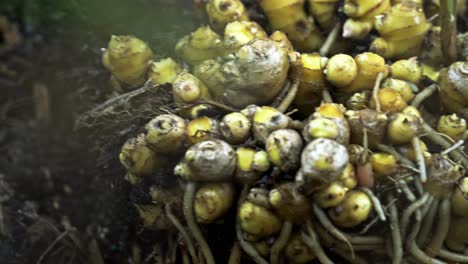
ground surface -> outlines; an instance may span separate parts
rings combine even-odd
[[[139,229],[129,193],[131,189],[123,179],[124,173],[116,158],[123,137],[114,138],[108,130],[101,133],[102,139],[107,137],[115,143],[101,148],[87,130],[74,130],[74,124],[80,114],[103,102],[111,93],[107,72],[101,67],[100,54],[111,34],[133,34],[149,42],[158,57],[170,56],[176,40],[191,31],[199,24],[191,9],[190,1],[109,0],[99,1],[86,0],[62,1],[11,1],[7,0],[0,3],[0,29],[4,25],[0,39],[0,258],[2,263],[103,263],[130,263],[132,245],[135,240],[154,239],[137,236]]]

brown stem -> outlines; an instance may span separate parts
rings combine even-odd
[[[334,262],[330,260],[323,250],[318,239],[317,234],[316,234],[311,221],[307,221],[307,232],[303,231],[302,236],[303,240],[312,251],[319,261],[323,264],[333,264]]]
[[[191,264],[190,260],[190,256],[189,258],[187,251],[183,248],[181,248],[182,262],[182,264]]]
[[[425,161],[423,152],[421,147],[421,143],[418,137],[413,137],[412,140],[412,145],[414,150],[416,154],[416,158],[419,168],[421,182],[423,182],[423,183],[427,181],[427,175]]]
[[[170,233],[167,245],[168,245],[166,257],[166,264],[175,264],[177,259],[177,252],[178,246],[177,239],[175,234]]]
[[[416,190],[418,194],[422,196],[424,193],[425,195],[425,190],[422,182],[421,181],[421,177],[413,177],[413,182]],[[419,171],[418,172],[419,174]]]
[[[439,205],[439,201],[440,200],[436,199],[430,204],[430,206],[429,210],[422,223],[422,227],[420,233],[419,231],[417,239],[417,243],[420,247],[424,246],[429,235],[429,234],[433,228],[433,226],[438,209]]]
[[[313,208],[314,214],[322,226],[331,234],[336,238],[341,241],[347,244],[351,253],[353,260],[355,255],[353,247],[350,242],[344,234],[334,226],[325,213],[320,207],[315,204],[313,204]]]
[[[231,252],[228,260],[228,264],[240,264],[241,262],[241,249],[238,241],[235,241],[233,247],[231,248]]]
[[[444,156],[448,155],[449,153],[459,148],[465,144],[464,140],[460,140],[458,141],[453,145],[449,148],[444,150],[444,151],[441,152],[441,155]]]
[[[236,222],[236,235],[241,247],[248,256],[252,258],[252,260],[256,262],[258,264],[268,264],[268,263],[258,252],[252,244],[244,239],[240,225]]]
[[[443,200],[439,206],[438,219],[439,220],[437,226],[430,242],[426,248],[426,253],[430,256],[436,256],[438,255],[446,237],[447,236],[450,224],[451,208],[451,196]]]
[[[367,128],[364,127],[363,130],[363,144],[364,152],[362,156],[362,160],[359,162],[366,163],[364,162],[369,162],[369,154],[368,141],[368,137]]]
[[[383,72],[379,72],[376,79],[374,84],[373,91],[372,95],[375,103],[376,109],[376,111],[381,112],[379,99],[378,98],[378,94],[381,82],[384,76]]]
[[[270,259],[270,263],[273,264],[277,264],[281,263],[280,255],[282,250],[286,246],[288,242],[292,232],[293,224],[289,221],[285,221],[283,224],[281,231],[279,236],[271,248]]]
[[[414,194],[408,186],[405,180],[399,180],[398,183],[399,186],[402,190],[406,197],[408,201],[413,202],[416,200],[416,196]]]
[[[324,88],[322,91],[322,102],[327,103],[333,103],[333,100],[331,95],[328,89]]]
[[[277,110],[283,113],[287,110],[294,100],[297,94],[299,85],[299,80],[294,80],[292,84],[289,89],[288,93],[277,108]]]
[[[368,195],[372,202],[374,209],[379,217],[382,221],[386,221],[386,217],[384,211],[384,210],[380,201],[369,188],[363,187],[361,187],[361,190]]]
[[[404,238],[406,233],[406,230],[408,226],[411,215],[426,203],[430,196],[427,192],[422,197],[414,202],[407,208],[403,211],[401,222],[401,237]]]
[[[402,239],[399,226],[398,211],[396,206],[395,203],[391,203],[389,208],[390,214],[390,218],[392,242],[392,263],[395,264],[401,263],[402,257],[403,257],[402,244]],[[387,198],[390,202],[394,199],[393,195],[391,195]]]
[[[373,236],[362,236],[351,234],[344,233],[342,232],[345,236],[348,241],[350,241],[353,246],[354,251],[369,251],[378,249],[382,249],[384,245],[384,241],[381,237]],[[333,237],[330,234],[325,228],[320,225],[316,225],[315,228],[320,239],[320,242],[328,248],[339,248],[348,252],[350,251],[348,246],[338,241]]]
[[[434,197],[435,196],[431,196],[427,201],[425,205],[422,207],[420,211],[421,211],[421,215],[422,217],[426,217],[429,212],[431,208],[432,203],[437,200],[439,200]]]
[[[457,0],[441,0],[440,3],[441,30],[441,40],[442,52],[445,59],[446,67],[457,60],[457,37],[456,14],[456,8]]]
[[[319,51],[319,54],[322,56],[326,56],[328,53],[331,47],[336,40],[339,35],[341,27],[341,23],[336,23],[334,27],[330,33],[329,33],[327,38],[323,44]]]
[[[429,97],[436,91],[438,87],[437,84],[432,84],[424,89],[415,96],[411,103],[411,106],[418,108],[424,100],[425,100]]]
[[[197,187],[197,183],[188,181],[186,184],[186,188],[183,201],[183,210],[186,221],[190,231],[191,231],[193,236],[198,243],[205,259],[207,264],[214,264],[215,262],[212,253],[208,244],[204,238],[202,233],[195,219],[193,207],[194,200],[195,194]]]
[[[463,254],[459,254],[445,249],[441,249],[439,253],[439,256],[452,262],[461,263],[468,263],[468,256]]]
[[[382,245],[385,243],[384,242],[383,238],[376,236],[361,236],[350,234],[345,234],[345,235],[350,242],[354,245],[362,244],[377,245]]]
[[[282,87],[280,91],[277,95],[273,100],[270,105],[270,107],[277,108],[281,103],[287,94],[290,89],[291,83],[289,80],[286,80]]]
[[[422,126],[421,126],[424,133],[426,133],[429,140],[438,145],[439,145],[445,149],[451,148],[452,144],[445,140],[442,136],[438,135],[438,132],[434,130],[431,126],[424,122],[422,122]],[[448,154],[455,162],[461,162],[462,166],[468,167],[468,159],[461,153],[460,149],[459,149],[452,151]]]
[[[421,223],[422,222],[417,220],[414,226],[412,231],[408,237],[407,241],[408,241],[407,247],[409,252],[418,262],[418,263],[425,264],[447,264],[444,262],[440,261],[425,254],[425,252],[420,249],[416,243],[415,238],[420,229]],[[415,213],[420,215],[420,214],[419,210]],[[418,217],[415,218],[418,219]]]
[[[170,204],[166,204],[165,209],[166,214],[171,223],[175,226],[184,240],[187,248],[191,257],[193,262],[195,263],[198,261],[194,244],[191,238],[183,226],[177,218],[172,212]]]

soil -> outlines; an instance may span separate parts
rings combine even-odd
[[[115,126],[113,131],[103,126],[77,129],[76,124],[78,117],[113,96],[108,74],[101,64],[101,51],[112,34],[133,34],[149,42],[158,58],[173,56],[173,48],[176,41],[201,23],[193,11],[191,1],[149,1],[144,0],[94,1],[90,0],[56,1],[49,0],[39,1],[6,1],[0,3],[0,256],[1,263],[132,263],[137,241],[152,241],[158,238],[158,234],[140,235],[141,229],[133,204],[136,199],[149,199],[132,193],[129,185],[124,179],[125,172],[118,160],[118,152],[124,140],[134,133],[145,120],[136,118],[130,127]]]

